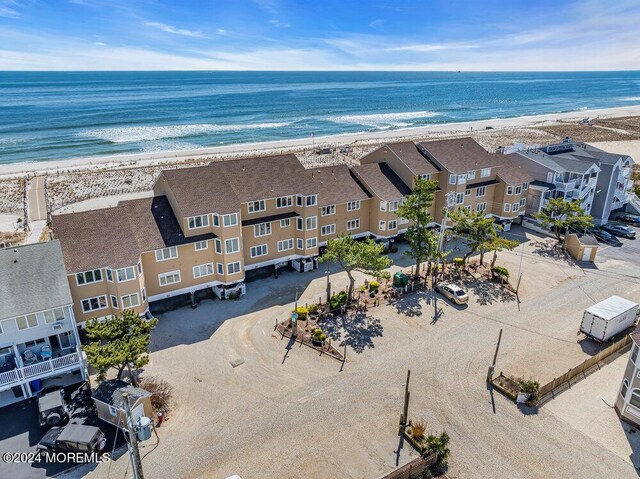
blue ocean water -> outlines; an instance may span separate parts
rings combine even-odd
[[[261,141],[306,138],[313,132],[316,138],[333,134],[408,128],[429,124],[511,117],[640,104],[640,72],[617,72],[485,73],[455,72],[0,72],[0,163],[49,160],[89,156],[186,149]]]

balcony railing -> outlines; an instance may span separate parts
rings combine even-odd
[[[57,358],[43,361],[31,365],[5,372],[0,373],[0,386],[4,386],[18,384],[24,381],[49,373],[65,369],[80,364],[80,354],[77,352]]]
[[[564,191],[571,190],[577,188],[577,182],[574,178],[574,180],[570,180],[566,182],[558,181],[554,181],[554,184],[558,190]]]

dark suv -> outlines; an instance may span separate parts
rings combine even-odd
[[[58,426],[68,419],[68,409],[64,399],[64,389],[57,389],[50,392],[43,394],[38,398],[39,422],[41,427],[49,427]]]
[[[77,452],[97,453],[103,450],[106,445],[107,440],[104,434],[99,428],[92,426],[70,424],[63,428],[54,427],[47,432],[37,445],[37,449],[46,451]]]
[[[631,224],[635,226],[640,226],[640,216],[631,214],[622,214],[624,215],[619,215],[616,219],[616,221]]]

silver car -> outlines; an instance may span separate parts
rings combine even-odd
[[[455,284],[451,283],[438,283],[435,290],[444,296],[451,301],[455,303],[460,305],[468,303],[469,299],[469,296],[465,290],[459,286]]]

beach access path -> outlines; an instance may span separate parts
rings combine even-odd
[[[30,235],[25,241],[26,244],[30,244],[37,243],[47,222],[47,216],[48,216],[45,191],[46,187],[44,176],[37,176],[28,180],[27,185],[27,204],[29,215]]]

